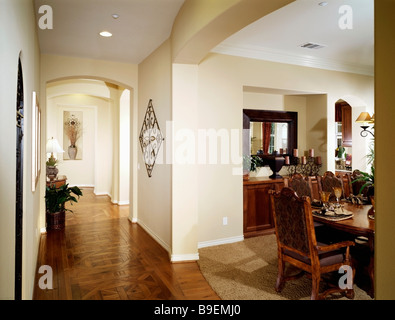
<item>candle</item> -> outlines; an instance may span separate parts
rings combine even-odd
[[[306,157],[304,156],[301,157],[301,162],[302,164],[306,164]]]
[[[309,149],[309,155],[310,157],[314,157],[314,149]]]
[[[298,157],[298,149],[294,149],[293,151],[293,155],[294,157]]]
[[[290,160],[289,156],[285,156],[285,164],[288,165],[290,164]]]
[[[322,164],[321,156],[317,156],[316,159],[316,164]]]

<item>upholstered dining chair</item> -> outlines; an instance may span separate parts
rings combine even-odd
[[[308,197],[299,198],[291,188],[285,187],[280,191],[271,190],[270,195],[278,247],[278,276],[275,288],[277,292],[281,292],[284,286],[286,281],[294,279],[306,273],[311,275],[312,283],[311,300],[324,299],[328,295],[335,292],[344,292],[349,299],[354,299],[354,292],[352,283],[347,283],[345,288],[336,287],[330,288],[321,293],[319,291],[320,282],[323,274],[335,271],[338,272],[341,267],[346,265],[350,267],[352,271],[352,280],[354,276],[354,270],[352,269],[350,255],[350,247],[355,243],[351,241],[345,241],[328,245],[317,242],[313,222],[313,218],[310,200]],[[302,270],[298,276],[285,276],[285,264],[288,263]]]
[[[353,194],[351,178],[351,174],[347,173],[345,173],[341,175],[336,175],[336,177],[342,181],[343,193],[343,197],[347,198],[351,195]]]
[[[298,173],[293,175],[289,178],[288,179],[284,179],[286,188],[287,187],[289,187],[293,189],[299,197],[307,196],[311,198],[312,194],[309,182],[305,178],[305,177]]]
[[[343,189],[342,181],[341,178],[336,177],[334,173],[330,171],[326,171],[322,177],[321,178],[322,191],[327,191],[332,193],[329,200],[331,201],[335,201],[336,199],[335,195],[334,194],[333,187],[340,187]],[[344,195],[344,191],[342,191],[342,195]]]
[[[363,186],[365,182],[363,181],[358,181],[352,182],[353,181],[362,176],[361,171],[356,169],[356,170],[353,171],[350,177],[352,183],[352,194],[356,196],[360,194],[360,190],[362,186]],[[368,188],[364,188],[362,192],[362,195],[366,197]]]

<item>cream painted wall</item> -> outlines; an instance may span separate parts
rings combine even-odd
[[[341,97],[349,94],[360,97],[366,104],[366,108],[373,108],[374,102],[372,77],[296,66],[215,54],[209,54],[199,66],[199,129],[213,128],[217,130],[224,128],[229,131],[233,129],[242,130],[242,111],[244,104],[243,87],[273,88],[286,91],[290,90],[320,95],[312,99],[306,97],[306,110],[320,111],[310,118],[310,114],[306,112],[306,129],[313,130],[322,117],[334,122],[334,102]],[[238,163],[227,165],[207,165],[199,167],[199,226],[204,226],[199,229],[199,242],[214,241],[242,235],[242,181],[241,176],[235,175],[233,169],[242,166]],[[320,152],[325,153],[325,147],[320,144],[325,128],[318,123],[319,133],[306,140],[306,149],[309,145],[321,148]],[[326,135],[334,135],[334,126],[328,125]],[[228,226],[222,226],[222,218],[225,214],[228,218]],[[334,150],[334,143],[328,142],[327,150]],[[333,171],[334,167],[328,163],[328,169]],[[322,105],[317,110],[317,101]],[[321,99],[326,96],[326,103]]]
[[[32,193],[31,147],[32,95],[33,91],[40,93],[39,73],[40,63],[39,58],[40,54],[35,26],[35,18],[32,0],[2,0],[0,14],[0,37],[2,45],[0,64],[1,64],[0,87],[0,151],[2,155],[0,159],[0,176],[3,182],[0,186],[0,201],[1,205],[0,230],[0,300],[14,299],[15,241],[15,218],[16,152],[16,129],[15,124],[18,58],[20,54],[22,64],[24,83],[24,135],[23,142],[24,147],[23,210],[23,241],[22,298],[27,300],[32,297],[40,232],[40,218],[39,213],[40,203],[44,201],[40,196],[39,189]],[[45,115],[45,108],[41,109]],[[45,175],[41,172],[41,178]]]
[[[393,143],[393,133],[395,114],[394,102],[395,98],[394,84],[395,80],[395,67],[394,63],[395,49],[395,21],[392,16],[395,11],[395,2],[390,0],[375,1],[375,100],[376,104],[375,121],[375,138],[376,142],[375,149],[376,160],[375,191],[376,218],[375,249],[375,294],[377,300],[395,300],[395,280],[394,269],[395,255],[394,244],[395,240],[394,231],[395,219],[393,202],[389,199],[393,199],[395,175],[393,168],[393,160],[395,156],[395,150],[391,147]]]
[[[171,37],[172,49],[172,62],[179,63],[198,64],[205,56],[208,52],[222,41],[234,33],[258,19],[294,1],[293,0],[260,1],[242,0],[186,0],[179,12],[174,23]]]
[[[171,156],[169,146],[171,149],[171,136],[168,135],[167,124],[172,119],[171,100],[171,58],[170,41],[165,41],[162,45],[139,65],[138,76],[139,85],[138,96],[138,134],[139,136],[147,108],[149,100],[152,99],[153,106],[158,122],[160,128],[165,139],[159,151],[158,160],[153,169],[151,178],[148,176],[143,159],[141,149],[139,144],[137,156],[138,168],[138,215],[133,218],[154,237],[170,254],[172,245],[171,231],[172,215],[172,204],[171,165],[167,163],[168,156]]]

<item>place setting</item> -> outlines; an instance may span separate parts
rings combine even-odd
[[[334,187],[333,192],[336,198],[336,202],[330,202],[329,200],[332,192],[326,191],[321,191],[320,193],[321,201],[316,201],[316,200],[312,202],[312,206],[315,210],[312,211],[313,215],[314,216],[328,220],[334,221],[338,221],[352,218],[354,214],[350,211],[344,208],[344,205],[339,202],[340,198],[342,194],[342,188],[338,187]]]

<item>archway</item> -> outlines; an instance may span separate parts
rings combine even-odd
[[[46,91],[46,101],[47,139],[52,137],[57,138],[65,152],[57,155],[59,162],[59,172],[66,176],[69,184],[94,188],[94,193],[98,195],[108,195],[114,204],[129,204],[129,186],[130,142],[120,138],[124,135],[130,136],[130,122],[129,111],[132,104],[130,100],[131,91],[125,86],[106,80],[89,77],[68,77],[47,82]],[[80,139],[77,143],[78,147],[77,157],[71,160],[67,153],[69,140],[64,131],[65,119],[70,116],[78,117],[82,130]]]
[[[336,147],[338,147],[340,142],[345,148],[346,155],[343,161],[337,162],[336,166],[336,170],[341,170],[352,171],[356,169],[363,171],[366,171],[368,166],[367,154],[372,142],[370,139],[365,138],[360,135],[361,129],[359,124],[355,122],[361,112],[366,111],[372,111],[367,107],[367,103],[358,97],[351,95],[344,95],[338,99],[335,103],[336,138]],[[343,120],[339,126],[339,119]],[[341,162],[340,166],[337,165]],[[346,159],[348,154],[348,160]]]

